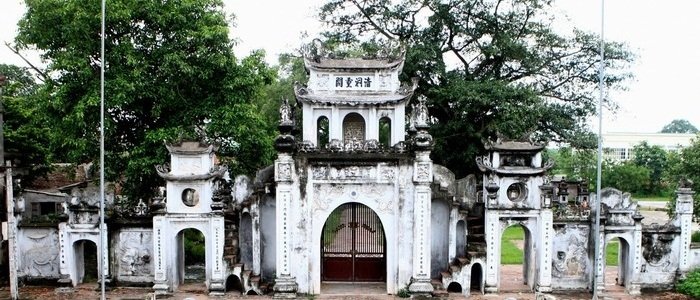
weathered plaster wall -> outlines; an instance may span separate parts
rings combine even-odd
[[[276,258],[276,245],[275,241],[276,233],[275,214],[276,205],[274,197],[270,195],[265,195],[260,204],[260,212],[261,216],[260,221],[261,231],[261,263],[262,273],[261,275],[264,281],[270,282],[275,278]]]
[[[680,245],[680,232],[662,232],[650,230],[642,233],[642,262],[638,280],[641,285],[654,288],[667,289],[675,282],[679,261],[678,251],[674,249],[679,249]]]
[[[253,251],[252,226],[252,222],[251,213],[245,212],[241,215],[239,232],[240,238],[239,242],[240,252],[240,262],[244,264],[246,270],[251,270],[253,266]]]
[[[691,269],[692,269],[700,267],[700,244],[692,244],[689,253],[690,260],[689,258]]]
[[[143,284],[152,284],[154,275],[153,254],[153,242],[152,240],[153,232],[152,228],[122,228],[112,234],[111,247],[112,252],[111,254],[115,280],[121,283],[145,285]]]
[[[431,278],[438,278],[442,272],[447,270],[449,263],[449,242],[450,206],[446,199],[432,199],[431,204],[431,234],[432,240],[431,244],[432,248],[431,253]]]
[[[296,278],[299,293],[320,293],[321,273],[320,240],[323,227],[327,218],[334,209],[345,203],[356,202],[371,208],[378,216],[383,226],[387,243],[386,262],[387,292],[392,294],[409,284],[412,273],[413,239],[413,193],[412,182],[413,170],[410,165],[393,165],[379,162],[378,165],[361,167],[310,166],[304,170],[307,179],[303,188],[291,190],[292,200],[288,214],[290,226],[291,247],[289,263],[292,276]],[[299,178],[295,175],[294,184],[301,184]]]
[[[17,232],[18,262],[18,277],[33,278],[56,279],[59,277],[59,236],[58,229],[54,227],[20,227]]]
[[[552,244],[552,265],[551,269],[552,275],[552,288],[560,290],[579,289],[584,289],[590,286],[590,282],[592,271],[592,262],[589,253],[589,244],[590,229],[589,224],[581,223],[559,223],[554,226],[554,234]]]

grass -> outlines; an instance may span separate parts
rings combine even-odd
[[[519,249],[514,241],[519,240],[517,241],[524,240],[524,231],[522,227],[518,226],[507,227],[502,236],[501,243],[501,264],[510,265],[518,265],[523,264],[523,251]]]
[[[519,226],[510,226],[504,232],[501,241],[501,264],[508,265],[518,265],[523,264],[523,251],[518,248],[515,241],[519,241],[524,240],[524,236],[525,236],[523,228]],[[609,242],[606,248],[606,266],[618,266],[618,261],[619,241],[614,240]]]
[[[649,197],[633,197],[634,200],[641,201],[664,202],[668,202],[669,201],[669,197],[655,196],[651,196]]]
[[[606,249],[606,256],[605,254],[606,261],[606,265],[609,266],[617,266],[618,264],[618,259],[619,243],[616,239],[612,241],[608,242]]]

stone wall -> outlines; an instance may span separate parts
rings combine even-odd
[[[59,237],[58,228],[52,227],[18,227],[17,237],[18,277],[26,279],[57,279],[60,277],[59,260]]]
[[[112,233],[112,239],[110,243],[113,275],[117,282],[127,284],[148,285],[153,283],[154,270],[153,259],[153,242],[152,240],[153,232],[152,228],[138,227],[132,228],[122,228]]]
[[[433,199],[431,202],[431,245],[432,249],[431,266],[431,278],[438,278],[441,272],[445,271],[449,265],[449,256],[450,208],[449,203],[444,199]]]
[[[261,252],[260,256],[261,260],[262,277],[264,281],[271,282],[275,278],[276,263],[275,222],[275,213],[276,205],[274,197],[266,194],[262,199],[260,204],[261,224]]]
[[[552,288],[561,290],[578,289],[586,289],[590,284],[593,263],[590,254],[590,224],[582,223],[559,223],[554,225],[554,234],[552,242]]]

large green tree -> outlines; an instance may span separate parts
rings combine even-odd
[[[234,45],[229,38],[228,22],[219,0],[158,1],[142,0],[115,0],[107,2],[105,59],[106,141],[108,179],[123,181],[125,192],[133,198],[146,196],[161,182],[152,166],[169,161],[163,142],[179,138],[204,138],[220,144],[219,153],[224,157],[236,157],[230,162],[234,172],[252,173],[257,167],[269,162],[273,151],[271,145],[273,131],[260,114],[255,100],[261,98],[261,88],[275,76],[263,61],[263,53],[258,52],[239,61],[231,51]],[[27,11],[20,22],[16,44],[20,50],[32,48],[40,51],[48,66],[43,71],[42,100],[37,108],[48,117],[52,131],[59,132],[51,141],[51,148],[60,160],[72,162],[94,161],[99,153],[100,1],[58,0],[26,0]]]
[[[385,44],[395,40],[407,46],[406,63],[404,69],[405,79],[418,76],[420,85],[418,93],[428,96],[429,112],[433,118],[432,133],[437,143],[433,157],[436,162],[447,165],[459,175],[474,171],[473,157],[482,151],[482,140],[495,137],[498,132],[514,138],[528,132],[535,132],[539,139],[571,143],[574,148],[591,148],[596,140],[587,127],[586,119],[596,113],[599,54],[599,36],[578,30],[561,34],[553,29],[552,0],[496,0],[474,1],[450,0],[414,0],[392,1],[364,0],[328,0],[320,12],[320,18],[331,28],[324,36],[333,43],[350,44]],[[623,45],[615,42],[606,42],[606,85],[608,89],[620,88],[629,77],[627,67],[634,55]],[[605,98],[605,106],[614,110],[616,104]]]
[[[36,109],[36,102],[41,98],[38,93],[37,84],[28,69],[12,65],[0,64],[0,75],[7,77],[4,85],[0,87],[3,91],[1,100],[4,108],[4,121],[3,125],[5,158],[12,160],[15,166],[28,169],[28,181],[47,170],[51,155],[48,145],[50,137],[53,133],[43,117]]]
[[[668,158],[666,171],[664,176],[672,185],[672,187],[676,188],[678,183],[681,179],[687,179],[695,183],[693,188],[696,192],[693,196],[694,198],[694,217],[696,221],[700,221],[700,193],[697,192],[700,188],[700,135],[691,141],[690,145],[681,149],[678,153],[671,153]],[[669,215],[674,214],[675,200],[675,195],[669,203]]]
[[[664,149],[657,145],[649,145],[645,140],[641,143],[634,146],[632,150],[633,156],[632,161],[635,165],[647,168],[650,172],[649,183],[641,192],[648,195],[660,195],[664,188],[663,181],[663,174],[666,167],[668,154]]]
[[[671,122],[662,128],[661,133],[698,133],[698,129],[694,125],[688,121],[684,119],[676,119]]]

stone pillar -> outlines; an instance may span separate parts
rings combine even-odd
[[[686,184],[681,184],[681,187],[676,192],[675,221],[677,226],[678,225],[681,229],[679,259],[679,265],[678,274],[681,278],[685,276],[690,269],[690,247],[692,231],[693,201],[693,195],[694,193],[690,185]]]
[[[596,285],[598,293],[605,291],[604,276],[605,269],[604,266],[604,260],[606,259],[605,252],[606,247],[605,234],[605,227],[603,224],[602,219],[601,221],[599,234],[596,238],[595,233],[595,221],[593,221],[591,237],[594,239],[598,239],[599,243],[598,249],[594,249],[593,251],[597,257],[596,276]]]
[[[487,255],[485,268],[484,272],[485,276],[485,285],[484,290],[488,293],[498,293],[498,275],[501,249],[500,248],[500,233],[501,231],[498,213],[498,211],[488,210],[485,213],[485,233],[487,249]]]
[[[18,263],[17,248],[17,224],[14,211],[15,203],[14,201],[13,188],[12,172],[9,161],[6,165],[5,176],[6,205],[7,211],[8,250],[9,264],[10,295],[11,299],[19,299],[17,276]]]
[[[57,290],[61,292],[67,292],[72,291],[73,284],[70,275],[71,270],[69,268],[74,264],[73,259],[73,250],[70,244],[67,239],[68,223],[66,222],[62,222],[58,224],[59,230],[59,254],[60,258],[59,263],[59,271],[60,277],[58,281],[59,288]]]
[[[224,219],[223,215],[216,214],[216,215],[212,217],[210,224],[210,229],[212,233],[211,240],[211,249],[213,258],[211,278],[209,285],[209,294],[215,296],[222,296],[225,292],[225,271],[223,263],[224,247],[225,239]]]
[[[167,294],[170,289],[170,285],[168,281],[168,273],[167,258],[168,252],[167,250],[169,245],[166,244],[167,234],[166,218],[161,215],[153,216],[153,246],[154,280],[154,284],[153,288],[156,294]]]
[[[627,293],[631,295],[641,295],[641,286],[639,283],[639,275],[641,272],[642,250],[641,246],[642,242],[642,227],[641,218],[634,218],[638,215],[632,217],[635,221],[635,228],[633,234],[633,239],[631,247],[634,247],[631,250],[633,257],[630,258],[630,265],[628,268],[628,274],[626,274],[629,283],[626,287]],[[642,217],[639,214],[638,217]]]
[[[329,119],[329,141],[333,139],[337,139],[343,141],[343,133],[342,128],[343,120],[340,119],[340,112],[337,106],[333,106],[331,109],[331,115]]]
[[[414,294],[430,294],[433,290],[430,277],[431,257],[431,192],[430,185],[432,181],[432,162],[429,157],[430,151],[417,151],[414,166],[413,180],[415,185],[414,194],[414,222],[413,239],[414,243],[413,254],[413,263],[412,282],[409,287],[409,291]]]
[[[539,233],[539,239],[541,244],[538,250],[538,261],[539,261],[537,289],[538,292],[551,292],[552,272],[551,268],[552,264],[552,238],[553,234],[552,230],[553,218],[553,214],[551,209],[541,209],[538,227],[541,229]]]
[[[276,276],[274,288],[274,298],[295,298],[298,287],[296,282],[296,278],[292,276],[290,268],[290,259],[292,246],[291,231],[292,222],[290,213],[293,195],[292,190],[293,188],[292,175],[295,168],[292,156],[288,153],[279,153],[278,158],[275,163],[276,199],[277,206],[276,213],[276,241],[277,245],[276,262]]]

